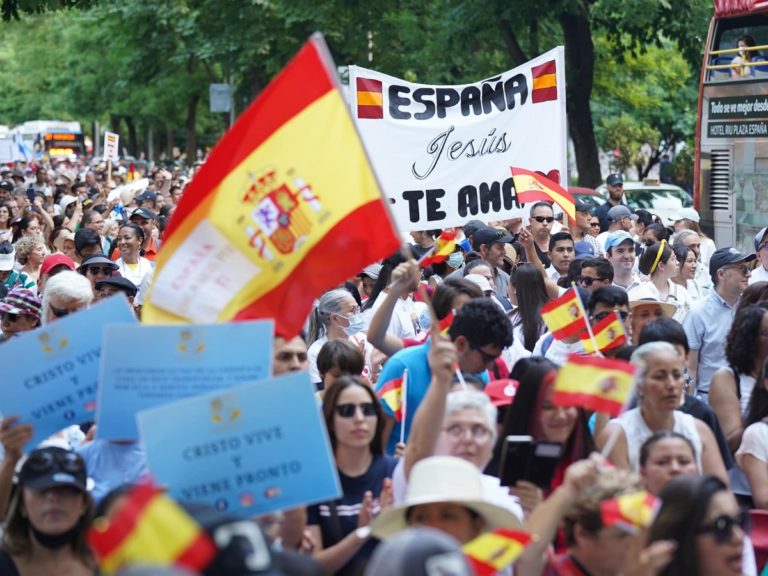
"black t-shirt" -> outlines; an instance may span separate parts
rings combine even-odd
[[[379,509],[378,499],[381,492],[384,479],[392,477],[397,460],[389,455],[375,455],[368,469],[363,475],[356,477],[347,476],[339,470],[339,476],[343,495],[340,499],[308,507],[307,525],[319,525],[324,549],[332,546],[357,529],[359,512],[365,492],[370,490],[374,497],[374,513],[378,513]],[[362,574],[362,568],[372,554],[379,540],[371,539],[335,574],[339,575]],[[336,518],[332,517],[334,507],[336,512]]]
[[[10,555],[7,551],[0,549],[0,575],[5,576],[19,576],[19,573]]]
[[[538,256],[542,263],[544,267],[548,267],[552,264],[548,256],[548,253],[541,250],[538,245],[534,243],[535,248]]]

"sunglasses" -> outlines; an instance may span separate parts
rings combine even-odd
[[[335,410],[337,415],[343,418],[353,418],[355,415],[359,407],[364,417],[371,417],[377,415],[376,405],[371,402],[366,402],[360,404],[348,403],[336,405]]]
[[[19,320],[19,319],[21,315],[17,314],[10,313],[6,313],[2,315],[3,319],[7,319],[10,323],[14,323]]]
[[[596,223],[590,223],[589,226],[593,228],[599,228],[600,226],[599,222],[594,222]]]
[[[58,452],[54,453],[45,451],[31,453],[23,466],[36,473],[45,473],[57,468],[63,471],[75,475],[85,473],[85,467],[84,462],[78,454],[71,452]]]
[[[551,223],[554,221],[554,217],[535,216],[533,219],[540,223],[545,223],[543,222]]]
[[[750,519],[748,513],[742,512],[735,517],[724,515],[718,517],[710,524],[700,527],[696,532],[699,534],[711,534],[717,544],[725,544],[732,540],[736,525],[745,533],[749,532],[750,526]]]
[[[750,269],[746,266],[742,265],[740,266],[729,266],[724,268],[727,270],[731,270],[739,272],[744,276],[746,276],[750,274]]]
[[[578,277],[578,283],[582,284],[587,287],[591,286],[595,282],[605,281],[607,279],[605,278],[594,278],[586,276],[582,276]]]
[[[113,267],[108,265],[98,266],[93,265],[86,268],[88,272],[93,275],[102,275],[107,276],[111,275],[112,271],[113,271]]]
[[[59,308],[49,304],[49,308],[55,317],[60,318],[64,317],[72,313],[68,310],[64,308]]]
[[[622,321],[626,320],[629,316],[628,312],[621,310],[617,311],[606,311],[595,314],[591,317],[598,322],[604,319],[613,312],[615,312],[618,314]]]
[[[499,358],[500,354],[490,354],[484,351],[479,348],[473,348],[471,349],[479,353],[483,359],[484,364],[488,364],[494,362]]]

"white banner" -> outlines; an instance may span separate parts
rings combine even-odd
[[[460,226],[470,219],[495,220],[513,217],[518,207],[509,166],[539,171],[567,188],[564,48],[558,47],[517,68],[473,84],[452,86],[439,86],[415,84],[357,66],[350,66],[350,97],[352,114],[399,227],[402,232]]]
[[[119,160],[119,135],[115,133],[107,131],[104,136],[104,147],[103,160],[110,160],[114,163]]]

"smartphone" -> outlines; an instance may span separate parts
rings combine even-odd
[[[26,192],[28,200],[29,200],[30,204],[34,204],[35,198],[35,192],[33,188],[28,188]]]
[[[500,481],[503,486],[513,486],[517,481],[524,480],[530,482],[543,489],[548,489],[561,458],[563,448],[562,444],[551,442],[535,442],[531,436],[507,436],[502,450],[501,471]]]
[[[516,436],[512,435],[506,437],[502,449],[500,468],[501,473],[500,476],[501,485],[506,486],[514,486],[517,481],[525,478],[529,461],[533,453],[535,446],[533,437],[526,435]]]

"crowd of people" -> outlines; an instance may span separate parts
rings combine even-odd
[[[767,538],[750,538],[750,518],[759,526],[768,506],[768,280],[768,227],[754,237],[754,254],[715,244],[702,232],[696,211],[654,215],[625,205],[622,175],[610,174],[606,203],[595,210],[577,201],[575,219],[558,222],[550,202],[528,204],[517,218],[492,222],[471,220],[455,230],[458,241],[450,256],[425,268],[416,261],[434,251],[442,230],[411,231],[411,247],[366,268],[317,298],[301,335],[275,335],[272,373],[307,371],[315,387],[343,492],[341,498],[253,520],[269,541],[274,573],[393,574],[470,574],[460,547],[496,529],[519,530],[535,536],[505,575],[714,575],[759,574],[768,560]],[[139,317],[165,226],[183,192],[188,176],[159,169],[135,176],[148,178],[146,189],[135,195],[123,181],[127,172],[117,168],[111,177],[100,168],[67,161],[57,165],[15,166],[0,171],[0,259],[2,340],[10,339],[119,293],[127,297]],[[83,535],[94,518],[104,519],[111,492],[141,481],[148,471],[141,444],[95,441],[92,422],[63,431],[36,448],[29,445],[31,426],[6,413],[1,426],[0,504],[5,514],[0,560],[1,575],[97,574],[98,564]],[[563,407],[552,400],[558,372],[572,354],[587,355],[581,333],[557,338],[542,319],[543,306],[574,289],[592,326],[615,313],[626,331],[626,343],[597,355],[626,360],[636,367],[633,399],[616,419],[580,406]],[[633,531],[603,524],[600,503],[642,490],[659,497],[660,507],[647,530]],[[511,445],[524,441],[558,449],[547,474],[507,481],[516,466]],[[453,572],[430,572],[425,566],[441,558]],[[205,574],[247,574],[251,571],[201,571]]]

